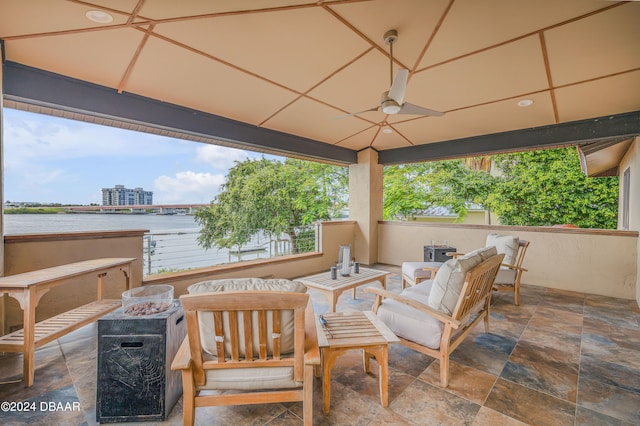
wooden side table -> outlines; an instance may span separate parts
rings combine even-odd
[[[328,414],[330,409],[331,381],[331,370],[339,356],[350,350],[363,350],[364,370],[368,374],[370,365],[370,357],[375,357],[379,366],[379,384],[381,403],[383,407],[388,407],[388,344],[400,342],[397,337],[383,322],[379,320],[373,312],[367,311],[366,312],[338,313],[329,313],[321,315],[326,322],[325,326],[321,323],[320,316],[316,317],[316,324],[318,331],[318,341],[322,357],[323,399],[324,414]],[[320,372],[316,371],[317,378]]]

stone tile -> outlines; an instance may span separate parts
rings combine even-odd
[[[503,426],[522,426],[526,425],[526,424],[489,408],[482,406],[472,424],[472,426],[494,426],[498,425]]]
[[[67,363],[67,368],[75,386],[78,397],[82,405],[84,410],[93,410],[95,413],[96,405],[97,381],[97,343],[89,344],[82,345],[82,342],[74,342],[63,345],[63,349]],[[84,342],[93,343],[94,339],[89,339]],[[73,353],[75,349],[76,353]]]
[[[501,378],[497,381],[484,406],[528,424],[543,425],[574,425],[575,404],[547,395]]]
[[[391,403],[389,408],[403,417],[409,419],[414,419],[424,425],[438,424],[463,425],[470,425],[480,409],[480,405],[476,404],[438,387],[430,385],[420,380],[415,380],[407,389],[403,394]]]
[[[430,364],[434,362],[434,358],[418,352],[398,344],[391,344],[389,347],[389,368],[414,377],[418,377]]]
[[[398,414],[389,409],[385,409],[374,418],[367,426],[380,426],[395,425],[399,426],[408,425],[421,425],[420,419],[413,419],[413,421],[406,419]]]
[[[535,306],[541,303],[546,289],[545,287],[523,284],[521,282],[520,291],[520,306],[526,306],[533,305]],[[510,303],[514,303],[513,296],[509,294],[503,293],[504,296],[510,296],[509,299]],[[526,272],[523,276],[526,281]]]
[[[11,370],[3,371],[3,377],[2,382],[8,383],[0,386],[0,401],[21,401],[36,398],[40,395],[58,390],[72,384],[72,380],[70,376],[63,356],[59,345],[57,344],[40,348],[35,351],[34,385],[25,389],[23,379],[23,355],[12,353],[9,357]]]
[[[557,351],[564,353],[568,362],[576,365],[579,361],[581,346],[581,336],[572,334],[564,334],[542,329],[532,327],[528,327],[522,335],[520,339],[520,344],[525,342],[534,346]]]
[[[449,377],[449,385],[445,390],[463,398],[481,405],[483,404],[490,392],[497,378],[496,376],[484,372],[455,362],[450,362]],[[440,387],[440,362],[435,360],[418,378],[436,387]]]
[[[19,412],[4,412],[0,413],[0,417],[2,425],[34,425],[55,426],[67,424],[82,424],[84,420],[84,413],[75,393],[74,387],[72,384],[47,392],[30,399],[17,399],[16,397],[2,398],[1,401],[19,401],[27,404],[30,409]]]
[[[367,425],[377,417],[384,409],[380,404],[380,400],[374,400],[365,395],[362,395],[348,387],[344,386],[340,383],[332,382],[330,411],[326,416],[323,412],[323,406],[322,387],[317,380],[314,388],[314,414],[313,425]],[[301,418],[302,416],[302,404],[298,403],[289,409]]]
[[[578,373],[558,368],[550,367],[547,362],[533,361],[524,357],[512,357],[506,364],[500,377],[510,381],[572,403],[576,402],[577,395]]]
[[[574,346],[571,341],[569,337],[567,347],[556,346],[554,342],[550,341],[551,345],[547,346],[534,341],[520,340],[511,355],[510,361],[525,361],[531,363],[544,363],[546,368],[550,368],[567,371],[574,374],[578,373],[580,357],[580,346]]]
[[[283,404],[274,403],[272,404],[240,405],[236,406],[197,407],[195,411],[195,421],[196,425],[220,425],[224,426],[229,425],[263,425],[287,411]]]
[[[361,349],[348,352],[337,358],[336,363],[331,373],[331,377],[332,383],[339,383],[351,389],[361,395],[366,396],[373,401],[380,403],[379,378],[379,369],[378,364],[373,358],[370,363],[370,372],[365,374]],[[389,401],[395,399],[416,378],[412,376],[404,373],[389,367],[388,390]],[[323,385],[318,380],[318,387]]]
[[[542,300],[540,304],[542,306],[556,309],[569,311],[581,314],[583,312],[585,296],[584,293],[580,293],[557,289],[548,288],[544,293]]]
[[[490,321],[489,332],[496,335],[503,337],[509,340],[517,341],[520,337],[526,328],[526,324],[515,322],[503,320],[497,320],[491,313]]]
[[[615,298],[606,296],[599,295],[585,294],[585,307],[602,308],[610,308],[616,310],[620,310],[627,311],[634,308],[638,304],[633,300],[619,298]]]
[[[640,370],[629,368],[625,366],[605,361],[587,354],[582,356],[580,367],[580,377],[586,379],[599,381],[622,389],[640,394]],[[636,355],[640,358],[640,352]]]
[[[59,338],[58,341],[60,344],[64,344],[70,342],[92,338],[97,338],[98,333],[98,329],[97,322],[94,322],[71,332]]]
[[[491,333],[483,333],[483,325],[478,325],[450,356],[450,360],[472,367],[496,376],[500,374],[516,344],[516,341]]]
[[[580,406],[610,417],[634,424],[640,424],[640,394],[622,389],[618,387],[581,377],[579,382],[578,405]]]
[[[634,330],[636,334],[640,336],[640,330],[637,329],[637,319],[640,318],[640,315],[629,314],[629,308],[625,309],[621,307],[617,307],[614,305],[605,307],[601,306],[594,307],[590,306],[585,306],[584,311],[584,318],[585,324],[593,328],[600,328],[605,329],[610,328],[614,329],[619,328],[625,328],[630,330]]]
[[[578,406],[576,412],[575,426],[631,426],[632,423],[627,422],[590,410],[583,407]]]
[[[599,318],[585,318],[583,331],[587,338],[605,342],[608,346],[614,344],[617,346],[640,351],[640,328],[632,327],[631,328],[619,325],[612,325]]]
[[[538,306],[537,304],[526,304],[516,305],[511,302],[507,302],[493,301],[493,297],[490,310],[491,314],[500,319],[505,319],[514,322],[526,324],[531,318],[535,312]]]
[[[583,336],[582,345],[582,355],[591,357],[598,360],[624,366],[634,370],[640,371],[640,351],[637,347],[636,338],[632,336],[625,337],[624,329],[620,329],[606,334],[585,332]]]
[[[538,306],[532,305],[523,305],[517,306],[512,303],[503,303],[497,302],[492,304],[490,311],[490,331],[491,333],[500,335],[509,339],[515,340],[519,339]]]
[[[577,313],[566,310],[558,309],[543,305],[539,306],[527,326],[553,332],[578,335],[582,334],[583,316],[581,313]]]
[[[298,426],[303,424],[303,420],[297,416],[293,413],[287,410],[269,422],[268,423],[269,426]]]
[[[527,328],[510,357],[500,377],[567,401],[575,403],[576,399],[580,353],[580,337],[576,335],[564,335],[549,331],[531,328]]]

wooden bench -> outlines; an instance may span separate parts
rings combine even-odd
[[[131,264],[136,258],[100,258],[33,271],[0,278],[0,295],[6,294],[16,299],[23,311],[23,329],[0,337],[0,352],[24,352],[23,377],[25,387],[32,386],[34,378],[34,355],[36,349],[68,333],[94,321],[101,316],[114,310],[121,306],[121,299],[103,299],[103,277],[107,275],[107,271],[114,268],[118,268],[124,273],[127,291],[130,287]],[[98,283],[97,300],[86,305],[71,310],[37,323],[35,319],[35,310],[42,296],[52,288],[60,285],[70,278],[84,275],[97,272]]]

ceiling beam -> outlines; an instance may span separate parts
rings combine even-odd
[[[216,140],[248,149],[254,148],[276,154],[315,159],[343,165],[357,163],[357,153],[353,150],[285,133],[264,128],[200,111],[128,93],[118,93],[117,90],[16,63],[8,61],[3,63],[3,94],[6,99],[22,103],[86,115],[111,119]]]
[[[384,165],[443,160],[456,158],[557,147],[582,144],[610,139],[621,139],[634,137],[640,135],[640,110],[626,113],[532,128],[445,141],[409,147],[387,150],[379,152],[379,163]]]

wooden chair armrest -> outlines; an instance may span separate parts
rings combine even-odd
[[[321,360],[315,321],[315,316],[311,300],[310,298],[305,313],[305,364],[319,365]]]
[[[433,279],[433,278],[437,272],[440,268],[441,267],[423,267],[422,270],[425,271],[430,271],[431,273],[431,279]]]
[[[192,361],[190,351],[188,336],[185,336],[183,341],[177,352],[171,365],[171,370],[180,370],[189,369]]]
[[[454,329],[458,329],[461,324],[460,321],[454,319],[450,316],[429,306],[414,300],[404,297],[403,296],[383,289],[372,287],[367,287],[363,291],[376,294],[377,297],[388,298],[404,304],[423,312],[444,323],[451,324]]]
[[[457,252],[448,252],[444,254],[453,258],[457,258],[457,257],[465,255],[465,253]]]
[[[508,268],[511,269],[519,270],[525,272],[529,271],[527,269],[510,264],[503,263],[500,265]]]

